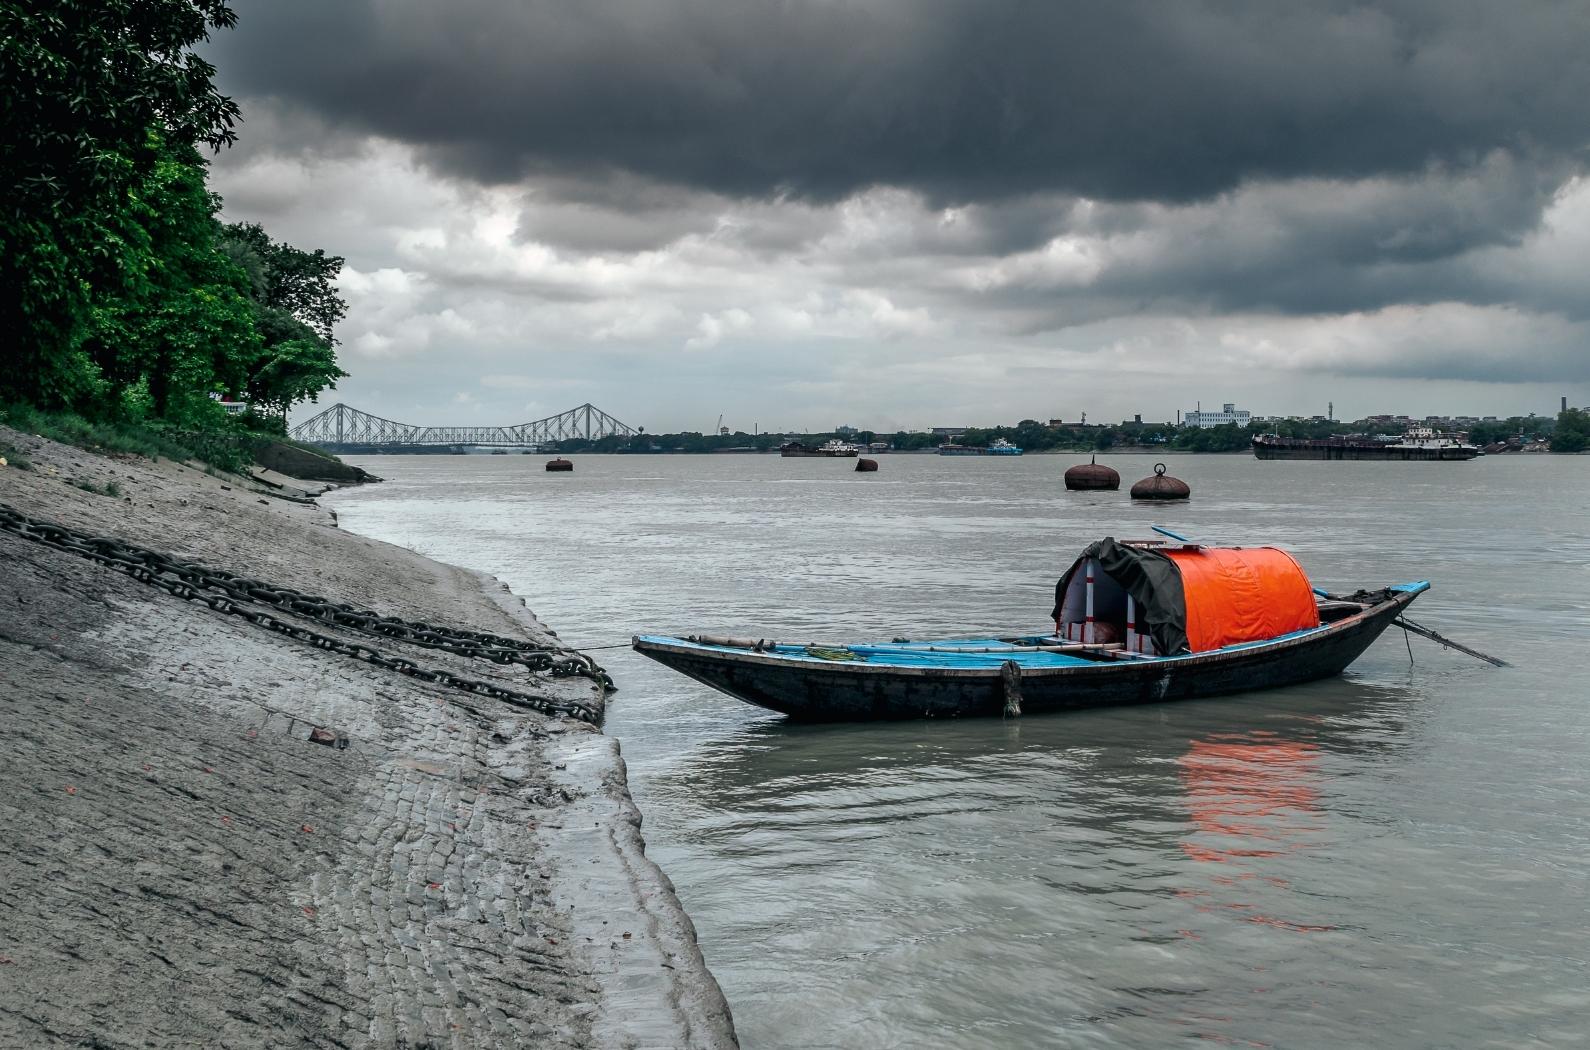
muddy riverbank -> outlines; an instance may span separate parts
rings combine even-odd
[[[0,1045],[190,1046],[733,1047],[733,1021],[667,878],[648,860],[616,743],[592,726],[419,680],[301,642],[8,532],[0,535]],[[330,511],[294,499],[314,486],[276,488],[169,463],[99,455],[0,428],[31,469],[0,468],[0,502],[23,514],[395,616],[556,645],[556,637],[496,580],[339,530]],[[428,667],[567,702],[601,705],[601,687],[588,678],[547,676],[306,621],[306,628]],[[347,739],[345,749],[309,741],[315,727]]]

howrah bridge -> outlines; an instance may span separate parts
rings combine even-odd
[[[401,423],[368,413],[339,402],[289,430],[293,439],[335,451],[398,452],[438,451],[468,447],[516,448],[535,449],[574,439],[594,440],[616,436],[633,436],[640,432],[589,403],[533,422],[506,426],[429,426]]]

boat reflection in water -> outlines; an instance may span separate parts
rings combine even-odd
[[[1237,911],[1247,921],[1303,932],[1320,932],[1334,928],[1260,913],[1241,890],[1244,882],[1257,879],[1283,890],[1289,883],[1270,871],[1264,862],[1321,844],[1327,820],[1320,806],[1321,754],[1316,744],[1282,738],[1266,730],[1193,741],[1177,762],[1186,793],[1185,805],[1193,826],[1181,846],[1186,855],[1196,861],[1229,866],[1209,875],[1215,890],[1188,890],[1182,895],[1199,903],[1198,908],[1223,907]],[[1233,896],[1223,890],[1239,890]]]
[[[1330,783],[1399,750],[1409,696],[1337,678],[1256,697],[1080,712],[1067,718],[813,726],[771,719],[736,732],[653,790],[661,804],[687,806],[693,861],[670,855],[665,864],[700,863],[713,873],[703,901],[691,902],[715,971],[730,994],[748,1041],[827,1046],[809,1014],[813,995],[860,1022],[844,1045],[1053,1046],[1056,1032],[1150,1046],[1192,1034],[1287,1044],[1289,1011],[1306,1016],[1321,997],[1343,1003],[1373,993],[1366,970],[1321,959],[1313,936],[1347,938],[1356,904],[1328,891],[1352,851],[1322,848],[1380,834],[1332,810]],[[1417,1007],[1381,993],[1378,1003],[1394,1010]]]

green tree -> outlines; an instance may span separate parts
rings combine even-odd
[[[0,372],[0,397],[63,405],[98,394],[96,367],[80,345],[96,326],[94,302],[122,278],[137,280],[137,267],[123,268],[119,247],[102,239],[130,203],[129,194],[160,162],[163,143],[178,148],[204,142],[216,147],[231,142],[238,108],[213,87],[214,68],[190,51],[210,30],[235,24],[233,10],[217,0],[0,0],[0,182],[7,190],[0,208],[0,328],[10,343],[12,360]]]
[[[323,250],[305,251],[272,240],[260,225],[252,223],[227,225],[222,239],[223,249],[229,257],[243,266],[256,286],[255,298],[265,306],[289,313],[329,345],[336,345],[333,328],[346,314],[346,302],[337,295],[334,282],[344,263],[343,257],[327,256]]]
[[[346,314],[346,303],[336,294],[334,282],[344,260],[318,250],[306,251],[272,240],[259,224],[245,223],[225,226],[220,233],[218,251],[245,277],[253,299],[260,342],[258,352],[242,363],[244,396],[255,406],[284,416],[292,405],[304,400],[315,400],[319,392],[347,375],[336,363],[333,325]]]
[[[251,364],[245,387],[246,398],[257,408],[262,406],[284,417],[292,405],[305,400],[315,400],[319,393],[347,375],[338,367],[332,347],[318,338],[304,339],[300,338],[278,342],[264,348]]]
[[[205,163],[192,146],[164,147],[151,173],[128,194],[128,204],[102,226],[106,242],[117,246],[118,278],[90,286],[91,317],[82,346],[96,370],[100,410],[114,413],[130,406],[156,418],[195,426],[219,417],[212,397],[238,388],[260,345],[246,273],[216,250],[218,199],[205,189]]]
[[[1556,425],[1551,438],[1551,451],[1557,453],[1570,453],[1583,451],[1590,447],[1590,413],[1583,409],[1569,408],[1558,414]]]

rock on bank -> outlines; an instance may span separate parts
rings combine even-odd
[[[0,1046],[733,1047],[729,1012],[667,879],[645,856],[616,743],[585,723],[539,715],[327,652],[161,591],[83,559],[0,532]],[[552,643],[552,636],[497,581],[339,530],[321,507],[276,498],[285,492],[169,463],[105,457],[0,428],[0,441],[22,449],[34,469],[0,468],[0,500],[21,513],[397,616]],[[346,640],[508,688],[600,703],[599,689],[587,678],[557,679],[351,633]],[[347,736],[345,750],[308,742],[317,725]]]

